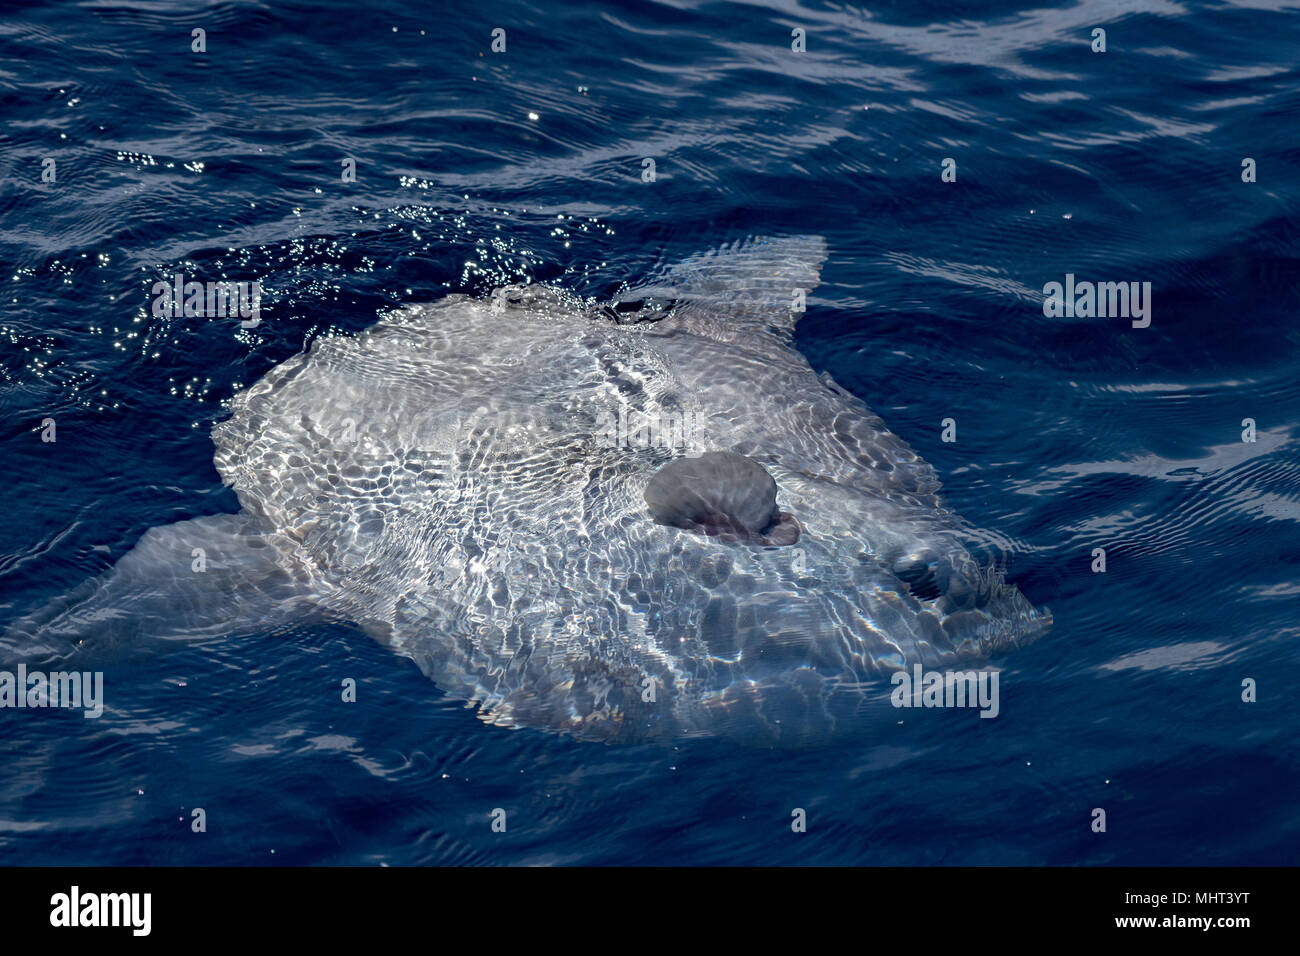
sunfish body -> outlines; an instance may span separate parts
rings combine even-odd
[[[665,270],[630,295],[673,303],[654,320],[626,324],[544,287],[511,287],[485,301],[459,296],[396,310],[360,336],[325,336],[233,398],[233,415],[213,429],[218,472],[237,492],[243,511],[151,529],[108,574],[28,629],[58,644],[118,626],[148,636],[183,639],[271,631],[313,612],[353,622],[413,661],[447,694],[467,702],[488,722],[608,740],[719,734],[759,741],[799,742],[850,727],[889,698],[893,671],[971,667],[1044,633],[1051,618],[968,552],[972,531],[939,505],[935,473],[858,400],[812,369],[791,344],[795,301],[816,286],[826,247],[819,237],[740,242]]]

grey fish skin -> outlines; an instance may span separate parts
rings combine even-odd
[[[889,707],[890,673],[915,665],[944,670],[982,662],[1038,638],[1052,623],[996,571],[981,568],[966,544],[976,533],[939,504],[935,473],[856,398],[810,368],[791,343],[795,291],[815,288],[827,249],[819,236],[737,242],[675,266],[628,292],[670,306],[654,321],[625,326],[549,288],[514,286],[483,302],[460,296],[399,309],[357,337],[325,336],[232,399],[232,416],[214,428],[216,469],[238,494],[242,511],[151,530],[117,566],[74,601],[16,629],[33,640],[66,645],[76,634],[118,626],[169,640],[268,632],[311,613],[353,622],[417,664],[444,692],[475,707],[483,721],[610,741],[720,734],[753,743],[799,744],[898,717]],[[797,540],[704,534],[656,521],[644,495],[664,465],[701,449],[749,458],[776,481],[776,507],[797,522]],[[629,439],[621,421],[691,422],[697,426],[691,449]],[[188,557],[198,547],[214,555],[210,572],[192,574]]]

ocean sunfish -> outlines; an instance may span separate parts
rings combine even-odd
[[[60,650],[107,636],[188,640],[270,632],[314,615],[354,623],[415,663],[446,694],[466,702],[488,723],[612,741],[714,734],[761,742],[801,742],[851,728],[890,697],[892,672],[969,667],[1036,639],[1052,620],[968,549],[979,535],[939,504],[935,472],[856,398],[811,368],[791,343],[797,304],[817,284],[827,248],[819,236],[741,241],[661,270],[622,298],[651,303],[637,313],[594,307],[542,285],[506,287],[484,301],[460,295],[395,310],[359,336],[326,335],[231,399],[232,415],[213,429],[216,469],[237,494],[243,510],[153,528],[104,576],[12,629],[6,639]]]

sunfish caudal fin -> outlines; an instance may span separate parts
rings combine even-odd
[[[624,300],[651,299],[679,303],[664,323],[666,332],[669,326],[727,341],[759,330],[787,336],[803,311],[807,295],[819,284],[821,267],[827,256],[826,241],[820,236],[756,237],[740,241],[686,259],[634,286],[621,296]]]
[[[63,659],[78,651],[128,644],[142,639],[193,640],[268,631],[305,615],[312,607],[306,571],[292,565],[280,536],[268,534],[243,514],[205,517],[153,528],[110,570],[48,606],[12,624],[0,639],[0,655],[26,661]]]

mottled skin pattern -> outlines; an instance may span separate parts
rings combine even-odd
[[[111,573],[39,627],[71,638],[90,619],[123,618],[160,637],[265,631],[308,612],[352,621],[415,662],[446,693],[476,706],[483,720],[604,740],[719,733],[753,741],[800,742],[853,726],[891,690],[885,674],[917,662],[939,668],[980,661],[1038,637],[1051,619],[968,555],[961,521],[939,506],[935,473],[858,400],[812,370],[791,344],[793,290],[814,288],[826,249],[818,237],[741,243],[675,266],[629,294],[671,306],[655,321],[624,325],[544,288],[510,288],[496,304],[458,296],[393,312],[359,337],[326,336],[233,399],[232,416],[214,429],[217,469],[237,492],[244,511],[151,530]],[[621,444],[609,426],[621,407],[655,416],[684,415],[701,425],[700,447],[751,456],[776,479],[778,508],[796,517],[802,534],[794,546],[750,546],[657,524],[642,498],[649,478],[684,449]],[[212,567],[204,576],[188,572],[193,547],[205,547]]]

